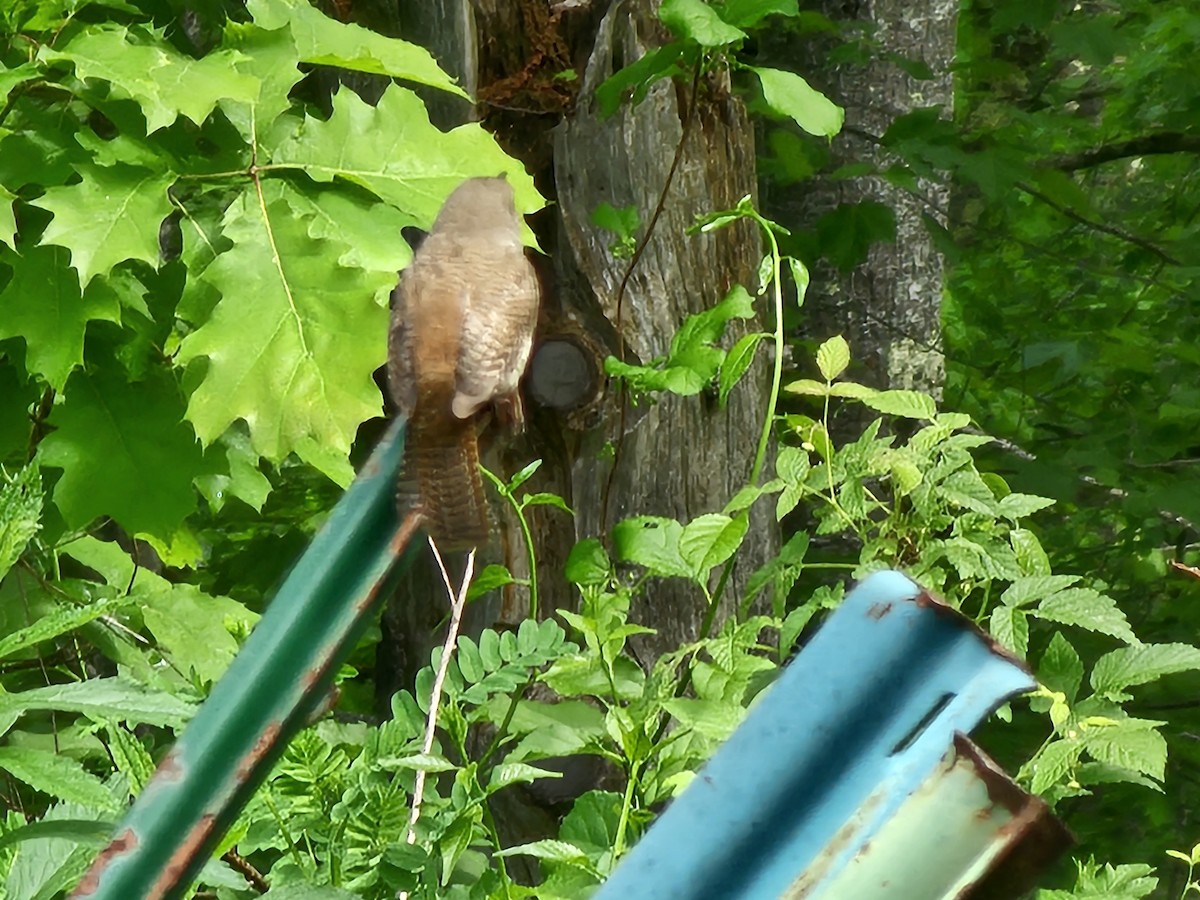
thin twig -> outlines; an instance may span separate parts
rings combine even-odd
[[[469,553],[460,587],[457,593],[436,544],[431,537],[429,543],[441,574],[451,603],[451,615],[447,635],[431,692],[422,752],[428,754],[432,752],[441,696],[448,669],[455,647],[475,562],[475,548]],[[426,777],[425,769],[418,769],[415,780],[412,805],[406,842],[413,845],[416,840],[416,826],[419,819]],[[408,892],[400,892],[400,900],[407,900]]]
[[[619,354],[623,362],[625,354],[624,334],[622,324],[623,303],[629,282],[644,253],[655,231],[656,226],[664,211],[668,195],[681,162],[696,114],[699,84],[703,68],[703,58],[697,60],[693,74],[690,96],[678,143],[655,208],[647,225],[642,239],[635,249],[626,267],[615,294],[615,316],[614,327],[617,334]],[[619,418],[612,462],[602,494],[600,523],[602,533],[607,529],[610,494],[613,487],[620,462],[625,433],[627,410],[625,382],[621,381],[618,386]]]

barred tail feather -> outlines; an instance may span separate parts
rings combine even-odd
[[[425,528],[442,550],[454,551],[483,546],[487,542],[489,530],[488,510],[478,466],[478,448],[473,420],[459,420],[439,415],[423,415],[419,409],[414,419],[407,444],[404,471],[398,493],[401,510],[419,505],[425,517]]]

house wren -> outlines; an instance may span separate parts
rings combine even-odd
[[[488,539],[489,521],[478,464],[477,435],[483,416],[499,407],[519,423],[521,406],[517,388],[529,358],[538,311],[539,296],[536,275],[524,251],[512,188],[504,178],[468,178],[450,195],[396,288],[389,332],[388,378],[391,397],[410,423],[399,495],[402,510],[417,505],[424,517],[426,529],[442,549],[457,550],[483,545]]]

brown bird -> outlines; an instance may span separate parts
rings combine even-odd
[[[417,504],[424,516],[426,530],[443,550],[460,550],[483,545],[488,539],[489,521],[478,464],[477,432],[489,412],[505,413],[517,425],[522,419],[518,383],[528,363],[538,311],[539,295],[535,271],[524,253],[512,188],[503,177],[467,179],[450,195],[395,291],[390,329],[388,377],[392,398],[409,423],[404,469],[398,497],[403,511]]]

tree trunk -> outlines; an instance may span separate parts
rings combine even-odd
[[[475,111],[510,153],[523,161],[552,207],[532,220],[542,248],[543,308],[527,401],[530,423],[521,441],[493,451],[493,463],[508,473],[533,457],[545,462],[527,489],[558,492],[576,512],[572,521],[550,506],[531,509],[541,588],[541,616],[578,602],[562,575],[566,555],[577,539],[603,535],[617,520],[642,513],[686,520],[719,509],[748,479],[768,397],[769,367],[765,352],[722,411],[713,397],[664,397],[648,407],[620,409],[624,394],[603,379],[603,359],[610,354],[645,361],[664,354],[684,317],[711,307],[737,282],[751,288],[761,252],[758,235],[749,224],[694,238],[683,233],[699,213],[729,207],[755,190],[753,132],[742,105],[721,82],[701,83],[695,101],[690,86],[661,81],[642,104],[601,119],[591,93],[615,69],[632,62],[665,38],[650,1],[556,7],[554,12],[536,3],[440,1],[411,7],[406,38],[425,45],[481,102]],[[651,585],[632,617],[659,630],[637,649],[647,665],[660,652],[696,637],[704,609],[702,593],[694,586],[675,580]],[[637,207],[644,230],[665,191],[662,209],[644,253],[617,301],[628,261],[612,256],[609,237],[590,221],[599,203]],[[751,515],[751,528],[725,594],[726,609],[754,570],[776,552],[779,537],[771,512],[764,504]],[[519,532],[509,527],[504,540],[508,565],[518,577],[524,575]],[[514,621],[528,610],[524,596],[512,594],[504,602],[500,621]],[[434,116],[444,128],[469,111],[438,104]],[[616,472],[604,447],[616,444]],[[748,326],[737,326],[726,339],[729,344]]]
[[[951,115],[954,89],[950,68],[954,56],[957,3],[952,0],[871,0],[861,3],[826,0],[817,5],[831,19],[873,36],[878,45],[866,64],[827,65],[827,45],[796,47],[792,41],[773,52],[789,60],[808,59],[807,79],[846,109],[845,127],[832,144],[829,170],[864,162],[873,166],[873,174],[855,178],[820,178],[767,194],[766,205],[786,226],[817,228],[820,219],[842,205],[873,203],[895,213],[895,240],[872,243],[866,262],[843,272],[825,260],[815,267],[802,328],[805,337],[819,340],[842,333],[851,344],[858,379],[877,387],[915,389],[939,395],[944,378],[940,320],[944,266],[922,217],[927,215],[944,227],[950,187],[921,179],[913,191],[902,189],[881,174],[896,161],[877,142],[895,119],[921,108],[940,106],[945,116]],[[924,61],[933,77],[918,80],[892,60]]]

